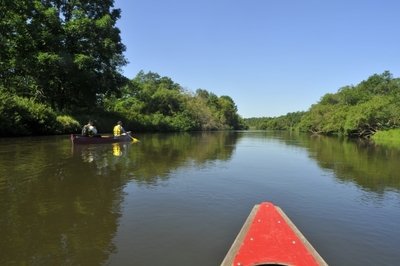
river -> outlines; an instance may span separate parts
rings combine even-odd
[[[217,266],[221,263],[254,205],[264,202],[271,202],[281,208],[329,265],[400,265],[400,147],[383,146],[368,140],[360,140],[276,131],[236,131],[154,134],[140,133],[133,135],[141,142],[100,145],[72,145],[68,136],[55,136],[0,139],[0,265],[167,265]]]

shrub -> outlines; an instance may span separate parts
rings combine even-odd
[[[57,120],[60,126],[60,128],[56,129],[56,133],[61,134],[66,134],[79,133],[81,130],[81,126],[79,122],[73,118],[69,116],[65,115],[61,116],[59,116],[58,115]]]
[[[32,99],[16,96],[1,95],[0,98],[0,136],[17,136],[36,135],[53,134],[59,126],[55,112],[50,107],[36,102]]]

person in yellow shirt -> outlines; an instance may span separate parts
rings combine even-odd
[[[114,126],[113,131],[114,136],[119,136],[123,133],[127,134],[126,133],[126,132],[124,128],[122,126],[122,122],[120,121],[118,121],[116,126]]]

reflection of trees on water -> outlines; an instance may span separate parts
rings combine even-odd
[[[320,167],[333,172],[340,182],[352,182],[366,190],[376,192],[379,196],[386,191],[392,189],[400,190],[400,165],[398,161],[400,157],[400,145],[381,145],[369,139],[355,139],[335,136],[313,135],[298,132],[280,131],[259,131],[247,133],[249,137],[264,138],[280,142],[288,146],[307,148],[310,157],[316,161]]]
[[[306,146],[310,152],[310,157],[316,160],[321,168],[330,170],[334,172],[337,178],[343,182],[353,182],[365,189],[380,194],[384,193],[388,189],[393,189],[400,190],[400,164],[397,162],[400,157],[400,150],[398,149],[378,145],[372,141],[367,139],[356,139],[335,137],[331,137],[316,135],[301,134],[299,139],[302,146]]]
[[[188,164],[199,166],[219,161],[228,161],[231,157],[235,148],[235,145],[238,139],[238,135],[233,132],[200,132],[196,133],[168,134],[169,135],[162,134],[154,135],[141,143],[141,163],[139,169],[140,173],[134,177],[139,178],[143,181],[150,180],[157,178],[166,179],[171,171],[184,167]]]
[[[89,169],[94,169],[90,172],[97,176],[108,175],[111,171],[115,170],[116,164],[126,164],[128,165],[134,163],[134,159],[128,158],[128,153],[131,146],[135,146],[137,143],[128,142],[123,143],[118,143],[99,145],[100,144],[88,145],[73,145],[71,151],[72,155],[75,157],[80,157],[84,163],[89,163],[91,166],[83,166]]]
[[[119,171],[118,176],[124,180],[134,180],[139,184],[147,185],[154,184],[169,178],[171,171],[184,167],[189,167],[207,165],[220,161],[226,161],[230,159],[235,148],[236,143],[239,137],[238,132],[199,132],[195,133],[182,133],[160,134],[145,135],[140,143],[120,143],[112,145],[93,145],[89,146],[79,145],[74,152],[75,156],[79,154],[84,162],[94,164],[96,168],[96,175],[110,175],[114,171]]]
[[[0,187],[0,237],[0,265],[83,265],[87,264],[96,265],[107,259],[110,253],[116,252],[112,239],[116,232],[120,215],[120,203],[123,199],[123,183],[120,179],[106,178],[93,178],[90,167],[82,167],[83,160],[75,161],[70,153],[71,145],[68,141],[64,144],[54,143],[26,143],[26,145],[2,146],[6,152],[0,154],[0,159],[4,172],[10,175],[0,177],[6,183]],[[15,163],[7,163],[10,159]]]
[[[0,164],[0,248],[0,265],[99,265],[106,261],[111,253],[117,252],[112,240],[117,231],[119,218],[121,214],[121,203],[124,197],[123,189],[128,181],[133,180],[140,184],[149,185],[169,178],[172,170],[182,167],[186,167],[188,163],[200,165],[211,163],[217,160],[226,161],[231,157],[239,136],[231,132],[203,132],[201,133],[166,134],[144,135],[140,143],[121,143],[117,146],[111,144],[105,145],[73,145],[68,141],[47,141],[21,144],[1,143]]]
[[[109,153],[111,151],[114,156],[119,157],[125,154],[132,144],[131,142],[127,142],[123,143],[116,143],[101,145],[97,144],[91,145],[72,145],[71,152],[73,154],[80,154],[84,162],[88,162],[90,163],[96,161],[101,160],[105,153]]]

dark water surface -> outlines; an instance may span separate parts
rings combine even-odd
[[[266,201],[274,203],[284,211],[329,265],[400,265],[400,148],[380,146],[370,141],[350,140],[284,132],[248,131],[170,134],[138,134],[134,136],[142,141],[138,143],[96,145],[72,145],[68,136],[0,139],[0,265],[170,265],[213,266],[221,263],[254,205]]]

